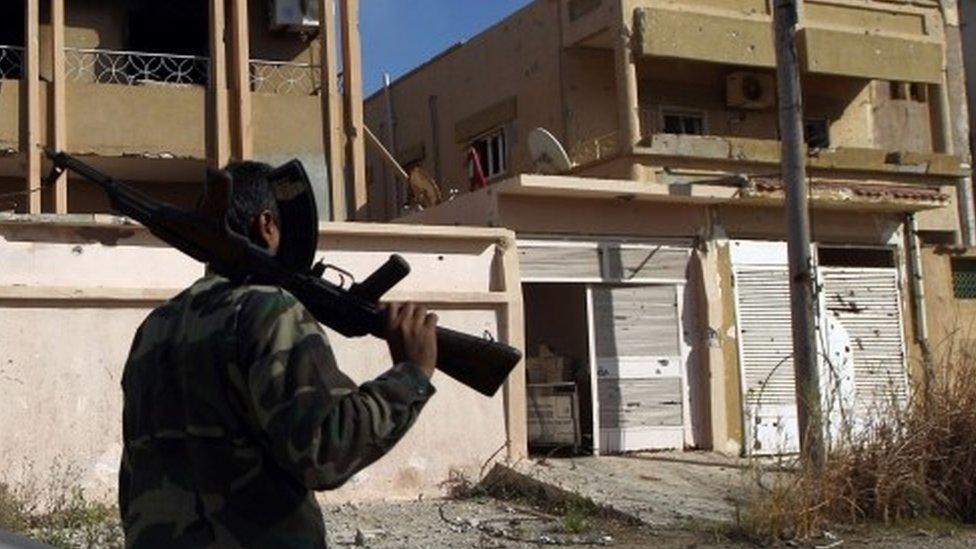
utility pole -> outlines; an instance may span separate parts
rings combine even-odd
[[[786,224],[788,244],[793,350],[801,454],[807,465],[822,471],[825,461],[825,454],[816,335],[813,257],[811,253],[810,228],[802,114],[802,97],[796,41],[796,34],[798,19],[797,0],[774,0],[774,15],[779,107],[779,124],[782,147],[781,169],[785,187]]]

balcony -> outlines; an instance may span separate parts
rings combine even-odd
[[[250,60],[250,79],[252,92],[258,93],[282,95],[318,95],[321,89],[321,79],[320,66],[306,63],[259,60]]]
[[[937,84],[941,82],[944,19],[936,2],[861,0],[855,4],[839,0],[804,0],[798,37],[800,62],[805,73]],[[675,59],[768,69],[775,65],[771,9],[767,0],[729,0],[701,2],[677,2],[673,0],[637,0],[623,5],[633,6],[633,17],[624,18],[633,26],[634,44],[637,55],[644,58]],[[613,39],[614,20],[622,0],[581,0],[570,3],[563,15],[563,43],[564,47],[613,49],[618,41]]]

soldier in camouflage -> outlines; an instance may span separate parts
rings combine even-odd
[[[406,433],[435,389],[428,383],[436,362],[435,316],[412,304],[392,305],[387,309],[388,342],[395,365],[380,377],[359,386],[339,371],[323,329],[297,300],[281,288],[232,280],[212,272],[148,316],[136,334],[124,372],[124,447],[120,475],[120,508],[128,547],[250,547],[325,548],[324,519],[312,491],[336,488],[390,450]],[[275,254],[281,240],[274,198],[264,181],[271,167],[249,161],[227,167],[234,179],[234,201],[229,217],[230,226]]]

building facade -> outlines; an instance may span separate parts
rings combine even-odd
[[[451,200],[419,212],[377,157],[368,159],[370,215],[422,223],[503,226],[519,235],[530,371],[536,355],[555,353],[574,365],[558,381],[575,384],[583,437],[596,452],[704,446],[734,453],[773,453],[796,450],[797,439],[778,129],[771,2],[764,0],[538,0],[479,35],[410,72],[366,101],[366,124],[387,141],[401,165],[423,167]],[[840,417],[862,418],[883,399],[905,400],[940,340],[955,335],[947,326],[965,319],[970,304],[962,299],[973,226],[969,144],[958,14],[951,2],[808,0],[801,2],[799,41],[818,291],[822,379],[835,435],[844,432]],[[568,151],[569,165],[552,175],[552,162],[530,150],[541,126]],[[923,299],[946,306],[937,323],[930,322]],[[925,275],[925,268],[941,273],[939,280]]]
[[[344,146],[335,35],[320,36],[318,2],[298,0],[233,0],[154,2],[139,0],[27,0],[0,5],[0,194],[0,211],[77,213],[108,211],[108,205],[99,193],[82,182],[66,181],[49,190],[40,191],[43,167],[41,146],[52,146],[80,156],[152,194],[182,205],[194,203],[207,165],[222,165],[231,159],[253,159],[276,163],[300,157],[313,179],[322,219],[332,214],[326,164],[335,164],[341,175],[344,161],[326,163],[326,158]],[[353,80],[347,92],[361,94],[361,82]],[[334,71],[323,70],[322,51],[334,52],[325,59]],[[335,111],[324,118],[323,108]],[[335,10],[327,11],[335,22]]]

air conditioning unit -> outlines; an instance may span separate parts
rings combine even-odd
[[[299,32],[319,28],[319,0],[270,0],[270,10],[271,28],[289,30]]]
[[[763,110],[771,108],[775,105],[776,97],[776,87],[773,75],[750,72],[734,72],[727,77],[726,91],[728,107],[740,109]]]

